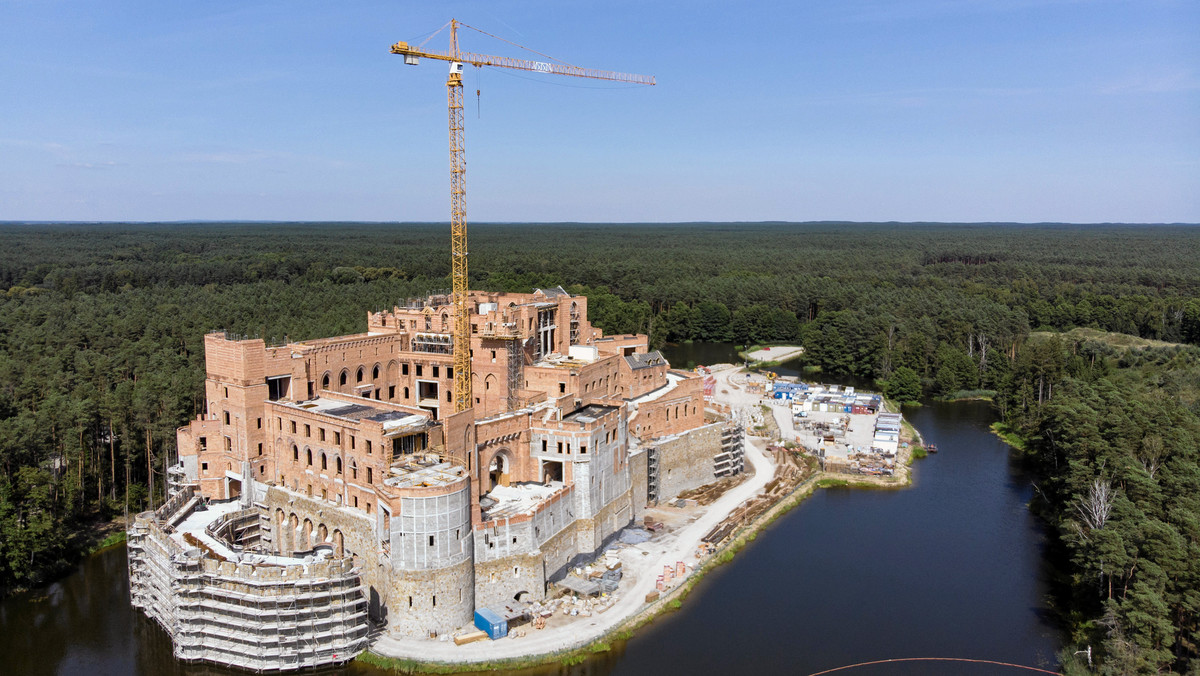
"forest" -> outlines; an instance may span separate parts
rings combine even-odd
[[[1035,508],[1057,535],[1052,553],[1067,563],[1061,606],[1074,645],[1096,645],[1102,664],[1114,673],[1198,669],[1200,601],[1200,349],[1200,228],[1183,225],[756,223],[592,224],[472,224],[471,288],[518,291],[558,284],[589,297],[589,318],[606,332],[647,332],[655,344],[687,340],[803,343],[813,366],[878,380],[893,398],[989,396],[1039,478]],[[277,342],[361,331],[367,313],[450,285],[447,224],[274,223],[34,224],[0,223],[0,593],[41,584],[68,569],[93,543],[100,526],[161,502],[165,467],[173,461],[174,431],[202,407],[203,334],[218,329]],[[1103,338],[1114,333],[1132,337],[1128,345]]]

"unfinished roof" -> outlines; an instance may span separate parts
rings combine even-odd
[[[436,425],[429,417],[419,414],[383,408],[336,399],[318,397],[307,401],[295,403],[278,402],[282,404],[308,411],[355,421],[367,420],[383,424],[384,432],[418,431]]]
[[[534,289],[534,294],[540,293],[548,298],[556,298],[562,296],[569,296],[571,295],[567,292],[560,285],[547,289]]]
[[[614,411],[618,410],[618,407],[595,404],[590,404],[582,408],[576,410],[563,417],[564,421],[584,423],[589,423],[594,422]]]
[[[667,394],[675,389],[678,383],[685,379],[683,376],[677,374],[672,371],[667,371],[666,376],[667,384],[660,387],[639,397],[626,400],[636,404],[634,405],[658,399]]]
[[[596,360],[578,356],[565,356],[559,353],[549,353],[535,363],[534,366],[542,367],[563,368],[577,368],[588,365]]]
[[[441,460],[438,456],[424,456],[419,459],[415,458],[393,466],[390,471],[392,476],[384,480],[385,485],[400,488],[438,486],[450,484],[459,480],[464,474],[464,468],[460,465]]]
[[[332,345],[346,343],[351,343],[372,337],[369,333],[359,333],[340,336],[321,338],[317,338],[300,341],[294,341],[290,343],[291,347],[298,349]]]
[[[189,534],[204,544],[215,554],[227,560],[256,564],[266,564],[280,566],[297,566],[323,560],[333,551],[325,548],[317,549],[303,557],[284,556],[253,551],[233,551],[226,542],[209,533],[208,526],[222,517],[243,509],[238,500],[233,499],[222,502],[209,502],[204,509],[196,508],[191,510],[181,522],[176,525],[170,536],[184,551],[193,549],[193,545],[185,538],[185,534]]]
[[[656,350],[642,354],[634,354],[623,357],[631,368],[631,369],[636,370],[664,365],[668,363],[659,350]]]
[[[483,519],[487,521],[515,516],[521,514],[532,513],[536,507],[562,489],[565,484],[557,481],[551,481],[546,484],[534,483],[519,483],[506,486],[498,486],[480,500],[480,504],[483,509]]]

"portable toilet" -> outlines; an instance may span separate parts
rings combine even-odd
[[[489,638],[493,640],[505,637],[508,632],[507,622],[503,616],[488,608],[476,609],[474,623],[477,628],[488,634]]]

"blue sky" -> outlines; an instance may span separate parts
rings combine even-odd
[[[160,220],[215,219],[448,221],[448,170],[444,63],[427,60],[412,68],[387,51],[395,40],[418,41],[452,17],[576,65],[654,75],[658,86],[637,87],[495,69],[466,70],[467,221],[887,220],[1200,222],[1200,2],[1185,0],[844,0],[821,2],[574,2],[570,0],[411,2],[208,1],[174,2],[0,0],[0,220]],[[467,31],[462,45],[473,52],[523,56],[507,44]],[[427,46],[445,49],[444,33]]]

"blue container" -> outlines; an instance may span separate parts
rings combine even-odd
[[[852,413],[852,409],[853,410],[851,406],[844,406],[844,412],[847,413]]]
[[[507,621],[501,616],[493,610],[486,608],[476,609],[474,623],[477,628],[488,634],[489,638],[493,640],[505,637],[508,632]]]

